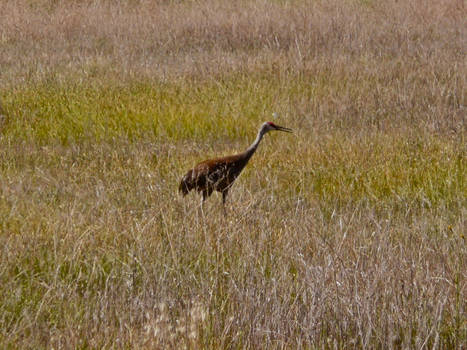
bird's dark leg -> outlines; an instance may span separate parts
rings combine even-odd
[[[208,198],[208,194],[207,191],[202,191],[202,198],[200,208],[201,206],[201,212],[204,217],[204,203],[207,198]]]
[[[228,194],[228,190],[224,190],[222,193],[222,201],[223,205],[224,215],[227,215],[226,211],[225,202],[226,204],[226,199]]]
[[[211,196],[213,190],[211,188],[207,188],[202,191],[202,196],[201,209],[204,216],[204,212],[203,209],[205,200]]]

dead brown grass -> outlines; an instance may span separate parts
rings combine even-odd
[[[373,203],[368,199],[328,203],[316,196],[307,199],[310,190],[302,185],[297,195],[288,194],[282,187],[291,187],[286,168],[267,173],[259,156],[232,192],[228,218],[223,218],[218,196],[206,204],[204,217],[197,211],[198,198],[175,198],[173,182],[181,170],[173,157],[174,146],[121,144],[96,147],[91,144],[67,148],[21,149],[8,164],[22,170],[4,170],[1,182],[2,194],[2,299],[0,319],[3,343],[25,347],[115,347],[278,348],[317,346],[327,348],[340,347],[461,348],[465,342],[465,268],[467,254],[464,233],[466,220],[465,199],[460,196],[437,204],[405,199],[383,200]],[[323,155],[308,154],[318,164],[324,164]],[[271,154],[273,150],[266,142],[261,152]],[[159,158],[150,161],[155,151]],[[307,170],[296,168],[302,175]]]
[[[305,69],[325,60],[329,65],[336,60],[350,62],[361,57],[381,60],[397,57],[416,60],[420,64],[465,66],[466,14],[463,0],[361,2],[353,1],[271,1],[195,1],[191,2],[163,1],[58,1],[4,1],[0,3],[2,18],[0,32],[0,63],[2,67],[0,79],[14,85],[25,79],[42,77],[63,72],[77,71],[84,78],[102,70],[113,71],[117,74],[140,74],[161,77],[192,74],[206,77],[216,73],[223,74],[228,71],[247,70],[268,66],[274,69]]]

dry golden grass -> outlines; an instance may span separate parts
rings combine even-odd
[[[432,69],[444,68],[459,69],[466,68],[464,59],[466,30],[464,2],[452,0],[388,2],[380,3],[369,1],[322,2],[318,1],[192,1],[186,2],[168,1],[5,1],[1,3],[2,23],[0,30],[2,80],[14,85],[22,82],[76,71],[84,80],[96,74],[114,72],[125,77],[134,74],[156,76],[162,79],[173,76],[197,75],[206,78],[212,75],[241,70],[255,70],[259,68],[303,70],[324,62],[326,69],[338,69],[356,59],[381,60],[398,58],[417,61],[420,65],[429,64]]]
[[[461,349],[466,347],[467,196],[466,125],[466,13],[463,1],[150,1],[0,1],[0,348],[423,348]],[[278,123],[295,129],[294,136],[269,133],[230,193],[227,218],[222,215],[220,196],[214,195],[201,214],[197,196],[180,197],[176,193],[179,178],[188,168],[203,158],[242,150],[253,140],[258,126],[275,111],[280,113]]]

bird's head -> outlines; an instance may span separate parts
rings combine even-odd
[[[280,126],[277,125],[272,122],[268,121],[270,122],[265,122],[262,127],[262,128],[264,131],[264,133],[275,130],[276,131],[282,131],[292,133],[292,130],[288,128]]]

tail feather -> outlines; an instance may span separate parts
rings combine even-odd
[[[179,186],[179,192],[181,192],[183,196],[187,195],[194,187],[193,180],[191,175],[191,171],[189,171],[182,179]]]
[[[184,182],[185,181],[181,181],[180,185],[179,186],[179,192],[181,192],[183,196],[187,195],[190,190],[189,188],[188,190],[188,188]]]

